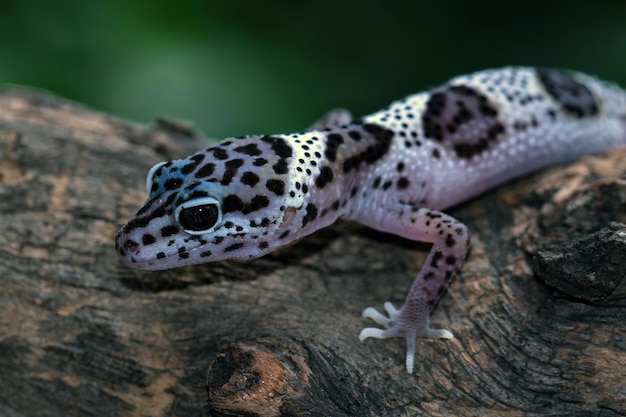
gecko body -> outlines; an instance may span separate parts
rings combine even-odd
[[[305,133],[255,136],[228,139],[184,159],[157,164],[147,175],[148,200],[118,234],[115,245],[122,263],[133,268],[155,270],[222,260],[255,258],[289,244],[342,218],[413,240],[432,243],[432,247],[401,308],[385,303],[386,315],[370,307],[362,313],[383,328],[365,328],[359,338],[403,337],[407,340],[406,369],[412,373],[416,337],[453,338],[448,330],[430,328],[429,319],[431,310],[466,257],[469,246],[469,232],[463,224],[441,211],[506,181],[545,166],[626,144],[626,94],[619,88],[586,75],[558,70],[510,67],[461,76],[426,92],[411,95],[376,113],[354,121],[346,111],[331,112]]]

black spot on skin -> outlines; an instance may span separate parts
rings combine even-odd
[[[268,248],[269,247],[269,243],[267,242],[260,242],[258,246],[259,249],[263,250]]]
[[[204,251],[200,253],[200,257],[210,257],[212,254],[212,252],[210,251]]]
[[[168,225],[161,228],[160,233],[163,238],[165,238],[173,235],[179,232],[179,227],[175,225]]]
[[[142,241],[143,245],[150,245],[155,243],[156,242],[156,238],[151,234],[150,234],[147,233],[142,236]]]
[[[209,162],[203,166],[198,170],[194,176],[196,177],[194,178],[206,178],[212,175],[214,171],[215,167],[215,163]]]
[[[551,120],[555,120],[557,117],[557,112],[553,109],[548,109],[547,112],[548,118],[549,116]]]
[[[244,163],[244,159],[234,159],[226,162],[225,165],[225,169],[223,177],[220,183],[225,186],[229,185],[232,181],[233,177],[237,174],[238,170]]]
[[[453,256],[448,256],[446,259],[446,264],[450,265],[454,265],[456,262],[456,258]]]
[[[209,196],[209,193],[203,190],[195,190],[188,194],[184,194],[175,200],[175,205],[179,205],[186,201],[187,201],[198,198],[205,197]],[[196,182],[185,188],[185,191],[189,191],[195,187],[200,183]]]
[[[285,159],[281,159],[273,165],[273,169],[275,173],[280,175],[285,174],[288,172],[288,164],[286,160]]]
[[[429,287],[425,286],[423,286],[421,290],[423,294],[425,294],[429,300],[434,298],[432,293]]]
[[[350,195],[351,198],[355,196],[356,195],[358,190],[356,186],[353,186],[351,190]]]
[[[205,197],[209,196],[209,193],[203,190],[194,190],[187,198],[187,200],[190,200],[198,198]]]
[[[325,155],[329,161],[334,162],[336,158],[338,148],[344,141],[343,137],[337,133],[330,133],[327,137]]]
[[[225,253],[228,252],[234,251],[240,249],[244,246],[244,243],[239,242],[231,245],[225,248],[224,251]]]
[[[591,91],[584,85],[576,80],[573,75],[564,71],[547,69],[537,69],[537,74],[544,87],[553,99],[559,103],[566,112],[573,115],[578,118],[588,117],[597,115],[599,111],[599,107]]]
[[[163,172],[164,168],[165,165],[161,165],[154,173],[152,177],[152,181],[155,182],[156,182],[157,179],[159,179]]]
[[[204,154],[197,154],[189,158],[193,161],[192,162],[185,165],[181,168],[181,173],[185,175],[189,174],[202,162],[204,158]]]
[[[452,235],[450,234],[449,233],[446,237],[445,244],[449,247],[453,247],[456,243],[456,242]]]
[[[268,162],[268,160],[264,158],[258,158],[253,161],[253,165],[258,167],[266,165]]]
[[[269,205],[269,198],[264,195],[257,195],[253,197],[250,203],[242,209],[242,214],[248,214],[266,207]]]
[[[286,237],[290,234],[290,230],[287,230],[285,231],[279,235],[279,239],[282,239]]]
[[[285,189],[285,184],[283,180],[275,179],[271,179],[267,180],[266,185],[267,189],[275,194],[275,195],[280,196],[284,195]]]
[[[402,177],[398,179],[397,184],[397,188],[400,190],[406,189],[409,185],[410,184],[409,180],[406,177]]]
[[[185,247],[180,247],[178,250],[178,254],[181,259],[186,259],[189,257],[189,253],[187,251]]]
[[[431,267],[435,268],[439,267],[437,265],[437,263],[443,256],[442,252],[438,251],[433,254],[431,262]]]
[[[528,128],[528,124],[525,122],[520,120],[516,120],[513,124],[513,126],[514,130],[519,131],[523,131],[527,129]]]
[[[376,177],[374,181],[373,182],[372,186],[374,189],[378,188],[378,185],[379,187],[381,181],[381,177]]]
[[[385,190],[386,190],[391,186],[392,182],[391,181],[387,181],[383,184],[382,189]]]
[[[156,258],[158,259],[162,259],[166,257],[166,254],[164,252],[160,252],[156,254]]]
[[[485,151],[494,143],[502,137],[505,129],[498,119],[498,111],[496,105],[490,102],[487,97],[471,87],[460,85],[444,85],[433,90],[429,99],[422,117],[423,132],[426,137],[443,143],[453,149],[460,158],[470,158]]]
[[[342,167],[344,173],[359,169],[360,165],[363,163],[370,165],[374,163],[386,155],[390,147],[394,135],[392,131],[376,124],[363,124],[362,127],[367,134],[374,139],[374,143],[369,146],[359,153],[345,159]]]
[[[404,170],[404,166],[405,166],[403,162],[399,162],[396,167],[397,172],[399,173],[403,171]]]
[[[439,149],[434,148],[432,152],[432,156],[437,159],[439,159],[441,156]]]
[[[426,281],[430,280],[436,277],[434,273],[433,272],[429,272],[424,275],[423,279]]]
[[[340,204],[338,200],[335,200],[337,201],[333,202],[331,206],[332,210],[337,211],[339,207],[339,203]]]
[[[223,199],[223,204],[222,209],[223,213],[228,213],[242,210],[244,206],[243,202],[238,196],[233,194],[228,196]]]
[[[351,130],[348,132],[348,136],[355,141],[358,141],[362,139],[361,133],[355,130]]]
[[[292,156],[292,150],[285,140],[281,138],[269,136],[265,136],[261,138],[261,140],[271,145],[271,148],[278,157],[283,159],[288,158]]]
[[[213,154],[216,159],[223,160],[228,159],[228,154],[226,150],[222,148],[218,147],[212,149]]]
[[[302,187],[301,188],[303,193],[306,194],[308,191],[308,185],[306,184],[302,184]]]
[[[320,173],[316,179],[315,183],[316,187],[317,187],[321,189],[325,187],[328,183],[332,182],[332,181],[334,177],[332,170],[329,166],[325,166],[320,169]]]
[[[176,197],[176,193],[173,193],[159,206],[153,210],[152,214],[147,216],[135,217],[124,227],[124,231],[128,233],[136,228],[143,228],[147,226],[152,220],[162,217],[168,214],[168,210],[172,210],[169,208]],[[159,199],[156,197],[151,200],[147,202],[145,206],[152,206]],[[141,209],[140,212],[146,211]]]
[[[184,179],[180,178],[170,178],[165,181],[164,186],[165,190],[169,191],[174,190],[178,188],[182,185]]]
[[[242,175],[241,180],[242,183],[251,187],[254,187],[260,180],[259,176],[253,172],[247,171]]]
[[[234,148],[234,152],[235,151],[239,153],[251,156],[256,156],[261,155],[261,151],[256,144],[252,143],[247,145],[241,146]]]
[[[136,216],[141,216],[147,212],[149,211],[152,206],[153,205],[158,202],[158,198],[155,197],[146,202],[141,208],[137,211]],[[153,183],[153,187],[154,189],[154,185]]]
[[[313,204],[309,203],[306,208],[306,213],[303,219],[302,223],[302,227],[304,227],[310,222],[311,222],[317,218],[318,212],[317,207]]]

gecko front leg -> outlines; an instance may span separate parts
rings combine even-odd
[[[432,309],[447,287],[454,273],[459,269],[469,250],[469,234],[466,226],[450,216],[438,211],[426,209],[402,211],[398,217],[392,217],[376,228],[413,240],[434,243],[422,268],[415,279],[401,309],[396,309],[390,301],[383,304],[388,316],[382,314],[372,307],[366,308],[363,312],[364,317],[371,319],[384,328],[364,328],[358,337],[362,341],[370,337],[383,339],[395,337],[404,337],[407,343],[406,368],[409,373],[413,372],[414,359],[417,337],[453,339],[452,333],[444,329],[434,329],[430,327],[429,318]]]

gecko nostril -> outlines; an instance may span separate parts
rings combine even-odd
[[[139,251],[139,245],[138,243],[131,240],[127,240],[124,244],[124,246],[128,251],[129,252],[135,254]]]

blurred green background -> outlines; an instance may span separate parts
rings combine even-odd
[[[528,1],[413,1],[369,0],[356,1],[322,0],[204,1],[120,0],[98,1],[72,0],[0,0],[0,84],[21,84],[42,88],[124,118],[146,123],[161,115],[191,121],[207,135],[216,138],[245,134],[276,133],[302,130],[321,114],[334,107],[348,107],[356,116],[372,112],[403,96],[440,83],[453,76],[485,68],[507,65],[540,65],[577,69],[626,85],[626,2]]]

